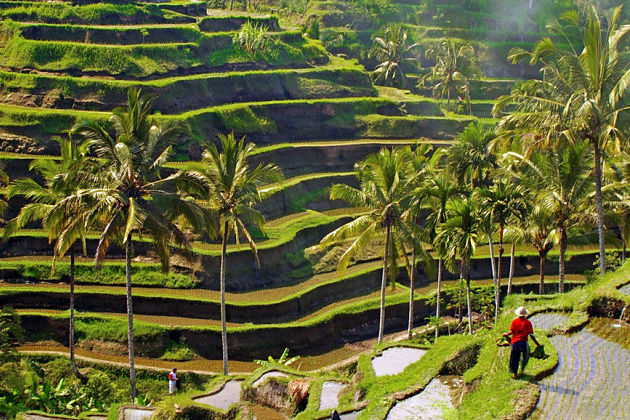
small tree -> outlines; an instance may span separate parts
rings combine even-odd
[[[233,35],[233,42],[243,48],[247,53],[252,54],[263,51],[269,46],[269,38],[266,26],[258,22],[253,22],[248,19],[238,32]]]
[[[413,54],[419,47],[418,43],[411,44],[407,31],[402,26],[397,24],[386,28],[383,36],[376,36],[373,40],[373,45],[368,54],[368,58],[375,58],[380,62],[374,70],[374,78],[376,84],[389,85],[400,87],[406,87],[406,77],[404,67],[405,63],[411,63],[415,61]]]
[[[433,85],[433,93],[441,102],[446,96],[447,102],[447,109],[452,112],[451,103],[451,98],[458,94],[464,95],[467,101],[470,115],[472,113],[470,99],[470,91],[469,78],[481,73],[475,61],[475,52],[473,46],[465,43],[461,45],[457,45],[455,39],[450,38],[441,40],[437,47],[431,48],[426,51],[426,57],[435,60],[435,65],[432,67],[431,72],[426,74],[420,81],[420,88],[429,83]]]

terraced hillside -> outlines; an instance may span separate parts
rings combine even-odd
[[[267,13],[278,9],[278,4],[261,2],[246,12],[210,9],[204,2],[131,2],[123,4],[28,1],[2,1],[0,7],[0,158],[11,179],[34,176],[28,165],[35,159],[59,159],[59,145],[53,137],[64,136],[77,121],[89,119],[106,123],[112,109],[126,103],[126,90],[132,86],[157,95],[155,106],[157,120],[187,122],[192,132],[176,144],[174,169],[200,158],[204,142],[214,142],[218,133],[235,132],[260,146],[252,163],[274,162],[285,172],[285,181],[265,187],[266,198],[259,207],[268,220],[267,232],[256,237],[261,260],[260,269],[245,246],[228,246],[227,306],[231,357],[242,363],[281,352],[285,347],[305,355],[332,352],[309,367],[318,367],[349,355],[342,344],[370,336],[376,331],[380,269],[375,249],[359,257],[342,277],[334,270],[340,246],[322,250],[313,248],[329,231],[362,212],[327,198],[332,183],[355,183],[354,163],[383,147],[424,142],[443,147],[472,120],[492,124],[490,111],[494,98],[509,91],[519,78],[536,76],[536,69],[507,63],[507,50],[539,37],[539,29],[523,28],[518,34],[510,31],[508,24],[488,21],[488,27],[474,28],[479,17],[461,12],[455,21],[445,20],[446,11],[458,10],[455,1],[427,11],[417,4],[392,3],[390,20],[398,15],[417,42],[426,49],[447,35],[474,41],[483,73],[471,81],[472,115],[447,112],[428,89],[415,86],[430,62],[425,59],[407,74],[410,91],[374,85],[368,71],[375,64],[360,53],[369,47],[374,30],[362,26],[352,2],[310,2],[304,13],[282,10],[279,16]],[[200,365],[221,355],[218,300],[219,244],[200,237],[194,240],[195,262],[173,256],[174,273],[162,275],[144,237],[134,243],[135,311],[138,315],[139,354],[151,360],[166,356],[174,343],[186,342]],[[66,343],[68,261],[58,263],[56,274],[50,275],[52,249],[44,233],[33,224],[0,246],[0,302],[20,308],[29,336],[49,350],[59,350],[57,343]],[[113,247],[103,270],[96,272],[90,263],[98,238],[90,232],[87,239],[88,256],[78,258],[77,308],[82,314],[77,325],[79,348],[111,358],[122,354],[125,304],[123,250]],[[402,271],[398,288],[388,296],[387,329],[393,331],[406,326],[407,274]],[[235,36],[248,21],[265,27],[270,49],[251,53],[234,42]],[[524,290],[533,290],[537,261],[532,248],[519,249],[515,283]],[[430,279],[422,273],[417,294],[416,319],[422,323],[430,313]],[[568,265],[578,283],[594,261],[590,250],[571,249],[577,257]],[[480,286],[488,283],[491,273],[486,257],[474,261],[473,276]],[[300,24],[310,25],[315,18],[321,25],[321,40],[304,34]],[[5,218],[12,218],[25,202],[12,198]],[[93,336],[94,325],[104,326],[111,333]]]

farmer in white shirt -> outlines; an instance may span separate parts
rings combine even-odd
[[[169,380],[169,394],[174,394],[176,390],[177,382],[177,375],[176,377],[177,368],[172,368],[172,370],[169,374],[168,376]]]

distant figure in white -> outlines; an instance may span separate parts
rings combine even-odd
[[[169,394],[173,395],[176,391],[177,383],[177,377],[176,373],[178,369],[174,367],[168,376],[169,380]]]

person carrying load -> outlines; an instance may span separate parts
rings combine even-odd
[[[503,333],[504,338],[511,336],[511,351],[509,365],[509,370],[513,375],[514,380],[518,378],[518,370],[522,354],[522,363],[521,374],[529,360],[529,355],[528,337],[530,336],[535,344],[539,347],[542,346],[534,336],[532,323],[525,317],[529,314],[525,307],[520,307],[514,313],[519,316],[512,321],[509,332]]]

